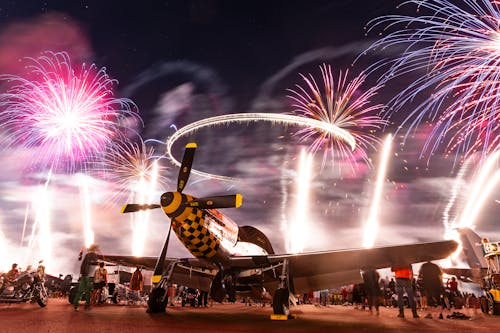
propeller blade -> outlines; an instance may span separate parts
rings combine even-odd
[[[161,205],[155,204],[124,204],[121,209],[121,213],[127,213],[136,212],[142,210],[152,209],[161,208]]]
[[[188,143],[185,148],[185,150],[178,177],[177,192],[182,192],[185,187],[188,180],[190,174],[193,161],[195,152],[197,147],[196,143]]]
[[[216,196],[194,199],[186,204],[191,207],[196,207],[202,209],[209,209],[232,208],[237,208],[241,206],[242,202],[242,198],[241,194],[234,194],[236,195]]]
[[[172,219],[169,226],[169,230],[163,248],[159,257],[156,263],[153,276],[152,281],[154,284],[159,283],[163,274],[166,255],[169,243],[170,233],[171,235]]]

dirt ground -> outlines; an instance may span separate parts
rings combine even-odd
[[[133,305],[119,305],[109,304],[93,307],[86,311],[82,305],[77,312],[65,299],[50,299],[47,308],[41,308],[35,304],[0,304],[0,333],[47,332],[96,332],[156,332],[160,331],[179,332],[198,332],[202,333],[215,332],[279,332],[282,328],[286,333],[301,332],[385,332],[455,332],[476,332],[497,331],[500,326],[500,317],[487,316],[469,309],[457,310],[471,318],[467,320],[445,318],[454,311],[445,311],[443,320],[438,319],[439,310],[431,310],[432,319],[423,318],[428,312],[419,311],[421,318],[413,319],[409,310],[405,319],[397,318],[397,308],[382,308],[379,317],[367,311],[357,310],[350,306],[326,306],[302,305],[291,308],[293,314],[297,315],[297,319],[285,321],[270,321],[271,307],[247,306],[243,304],[214,304],[208,308],[169,307],[165,314],[147,314],[145,306]]]

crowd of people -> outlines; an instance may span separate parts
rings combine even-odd
[[[426,318],[432,318],[431,309],[438,310],[438,317],[443,319],[443,310],[460,309],[464,307],[479,309],[479,300],[476,295],[469,293],[462,293],[458,288],[458,282],[454,276],[444,280],[441,268],[436,264],[429,261],[421,265],[420,269],[415,276],[411,266],[393,267],[392,271],[395,276],[381,278],[376,270],[367,269],[363,273],[363,283],[355,284],[335,289],[316,292],[303,295],[301,302],[322,305],[332,304],[337,305],[352,305],[357,309],[369,310],[379,316],[379,307],[397,307],[399,311],[398,317],[405,318],[405,309],[409,308],[413,317],[419,318],[418,311],[424,311]]]
[[[479,308],[479,299],[474,295],[460,292],[458,288],[458,282],[455,277],[450,277],[447,281],[443,281],[443,274],[441,268],[435,263],[429,261],[422,264],[417,275],[413,272],[411,264],[392,268],[393,277],[381,278],[377,270],[367,268],[362,273],[363,283],[355,284],[335,289],[319,291],[302,295],[299,299],[300,303],[310,303],[322,305],[333,304],[352,304],[355,308],[367,310],[378,315],[380,306],[397,307],[399,311],[398,317],[405,318],[405,308],[409,308],[414,319],[419,317],[417,310],[426,311],[432,308],[439,309],[439,318],[443,318],[443,309],[460,308],[464,307]],[[93,243],[87,250],[83,257],[83,250],[80,254],[80,277],[78,281],[77,290],[72,302],[74,309],[78,310],[81,298],[85,295],[85,308],[102,303],[108,297],[108,273],[102,258],[98,253],[99,247]],[[193,306],[208,306],[208,292],[187,288],[183,286],[172,285],[168,291],[169,305],[174,306],[176,302]],[[144,278],[141,267],[137,266],[130,278],[130,282],[126,285],[127,297],[132,304],[142,303],[146,296],[143,289],[144,285]],[[21,273],[18,265],[14,263],[9,271],[3,275],[5,281],[14,281]],[[60,283],[59,288],[63,296],[69,293],[72,283],[72,275],[67,275]],[[41,261],[36,272],[45,275],[44,267]],[[34,271],[29,265],[26,270]]]

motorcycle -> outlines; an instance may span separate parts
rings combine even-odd
[[[41,307],[45,307],[48,302],[48,294],[44,284],[44,278],[35,272],[23,272],[13,281],[8,280],[5,274],[0,277],[0,303],[7,303],[36,302]]]

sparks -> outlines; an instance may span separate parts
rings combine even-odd
[[[500,88],[500,59],[499,36],[500,12],[497,1],[481,0],[463,0],[459,6],[445,0],[410,0],[403,3],[416,5],[421,16],[392,15],[377,18],[368,23],[369,31],[381,26],[394,31],[374,43],[370,49],[404,48],[403,53],[396,59],[374,65],[372,70],[389,67],[379,81],[384,84],[411,74],[411,83],[400,91],[390,102],[389,117],[414,101],[420,101],[417,107],[405,115],[405,119],[402,125],[410,125],[406,137],[426,118],[433,122],[433,129],[423,148],[422,153],[429,152],[429,158],[443,141],[448,153],[456,152],[455,161],[462,153],[466,158],[479,151],[484,157],[500,148],[500,110],[499,106]],[[428,96],[429,90],[434,91]]]
[[[82,166],[89,160],[95,159],[115,140],[123,137],[124,131],[123,121],[128,117],[138,117],[133,103],[127,99],[114,98],[112,89],[116,81],[109,78],[104,68],[99,69],[93,64],[89,66],[83,65],[79,69],[74,68],[67,54],[47,52],[38,58],[26,58],[31,63],[26,67],[28,72],[23,76],[1,75],[0,79],[8,83],[9,88],[7,92],[0,94],[0,128],[8,132],[8,142],[3,142],[8,146],[19,146],[36,150],[33,163],[42,168],[49,168],[55,171],[61,169],[73,171],[77,166]]]
[[[263,121],[284,125],[292,125],[301,126],[309,128],[314,128],[317,130],[327,132],[340,140],[344,140],[351,150],[355,149],[357,144],[353,135],[346,130],[332,124],[309,118],[298,116],[282,114],[262,113],[238,113],[212,117],[208,118],[192,123],[181,128],[166,140],[166,154],[173,164],[180,168],[180,163],[173,155],[171,150],[174,143],[180,138],[203,128],[213,126],[234,123],[241,123]],[[230,177],[220,176],[207,173],[192,169],[192,173],[205,177],[227,181],[235,181]]]
[[[303,148],[301,152],[296,181],[296,199],[293,216],[289,216],[286,230],[287,236],[287,242],[286,246],[288,253],[302,253],[308,241],[308,230],[311,228],[307,228],[308,222],[309,197],[311,177],[312,161],[312,154],[305,151]]]
[[[377,169],[377,177],[369,214],[364,226],[364,232],[363,247],[368,248],[373,247],[379,227],[378,216],[381,198],[383,193],[383,187],[386,179],[387,171],[392,145],[392,136],[388,135],[385,139],[380,157],[379,165]]]
[[[289,89],[290,94],[288,97],[292,99],[295,113],[310,119],[314,119],[326,124],[330,124],[347,132],[356,140],[356,150],[352,146],[346,146],[347,140],[337,140],[335,132],[318,131],[311,127],[306,128],[297,132],[303,142],[312,137],[311,151],[316,153],[319,149],[324,151],[323,167],[329,154],[334,163],[337,158],[347,161],[355,162],[358,156],[367,163],[370,164],[366,151],[367,147],[372,147],[380,141],[372,132],[379,129],[387,123],[377,115],[383,108],[382,104],[369,105],[371,100],[382,86],[378,85],[361,92],[361,86],[367,78],[365,74],[358,75],[352,81],[348,81],[348,71],[340,71],[337,82],[332,72],[331,65],[323,64],[320,68],[323,80],[323,93],[311,73],[307,76],[300,74],[306,84],[305,88],[297,84],[295,89]]]

